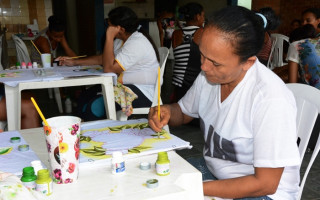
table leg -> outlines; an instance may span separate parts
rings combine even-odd
[[[8,129],[9,131],[16,130],[20,130],[21,110],[21,94],[19,90],[19,87],[12,87],[5,85],[6,105],[7,117]]]
[[[113,83],[112,79],[108,79],[107,81],[105,78],[104,83],[103,85],[102,83],[102,91],[104,98],[104,103],[105,107],[106,115],[108,119],[116,120],[115,104],[114,95]]]

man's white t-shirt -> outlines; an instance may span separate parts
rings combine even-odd
[[[122,78],[123,84],[132,84],[139,88],[144,95],[152,102],[154,94],[155,86],[157,78],[157,68],[159,67],[159,63],[157,59],[156,54],[152,45],[148,39],[140,32],[136,31],[128,38],[124,44],[122,40],[118,39],[114,40],[114,47],[115,59],[121,66],[124,69]]]
[[[286,86],[281,79],[257,60],[254,64],[248,71],[243,79],[222,103],[220,99],[220,84],[213,84],[208,82],[203,71],[201,72],[193,85],[184,97],[178,102],[184,114],[201,119],[201,127],[204,133],[205,144],[204,149],[204,157],[208,167],[212,174],[219,179],[226,179],[244,176],[254,174],[254,167],[274,168],[281,167],[285,167],[277,192],[273,195],[268,195],[273,199],[282,200],[295,199],[299,188],[299,172],[300,158],[297,145],[296,124],[296,105],[294,97],[290,90]]]

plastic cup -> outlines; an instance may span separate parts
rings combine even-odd
[[[47,119],[49,127],[44,125],[44,130],[51,169],[53,181],[58,184],[66,184],[74,182],[77,180],[79,171],[80,135],[80,125],[81,119],[77,117],[71,116],[60,116]]]
[[[45,53],[43,54],[41,54],[41,61],[42,59],[43,68],[50,68],[51,66],[51,54]]]

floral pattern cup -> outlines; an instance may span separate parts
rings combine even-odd
[[[44,126],[44,130],[51,169],[54,182],[58,184],[65,184],[74,182],[78,178],[79,168],[79,161],[80,139],[80,125],[81,119],[77,117],[69,116],[60,116],[47,119],[48,125],[50,126]]]

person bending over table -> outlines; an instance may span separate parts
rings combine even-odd
[[[21,106],[21,129],[35,128],[40,126],[39,116],[33,104],[30,99],[31,97],[32,96],[28,93],[24,92],[22,93]],[[7,121],[6,104],[5,93],[3,85],[0,85],[0,121]],[[2,131],[4,130],[0,130],[0,132]]]
[[[203,184],[204,195],[237,199],[247,198],[254,199],[295,199],[299,189],[299,174],[300,158],[297,145],[296,124],[296,103],[292,93],[278,76],[259,62],[256,56],[263,44],[264,37],[263,22],[262,18],[246,8],[234,6],[222,9],[211,16],[204,30],[199,46],[201,54],[201,72],[188,92],[178,103],[161,106],[161,120],[159,121],[157,114],[157,107],[151,108],[148,116],[149,124],[153,130],[158,132],[167,124],[174,126],[188,123],[194,118],[200,118],[200,123],[203,131],[205,142],[203,154],[206,165],[212,175]]]
[[[96,64],[103,64],[103,71],[107,73],[112,72],[118,74],[118,82],[131,89],[131,91],[137,95],[138,99],[132,101],[132,108],[149,107],[152,103],[159,65],[159,55],[156,47],[148,34],[144,32],[138,22],[138,18],[135,12],[129,8],[124,6],[120,6],[110,11],[108,15],[108,23],[109,25],[106,31],[106,38],[103,55],[90,58],[77,60],[78,62],[82,60],[95,60]],[[92,110],[81,116],[86,120],[94,120],[104,118],[105,113],[103,107],[104,105],[102,96],[95,100],[91,99],[89,107]],[[116,110],[123,110],[123,107],[116,104]],[[101,91],[101,88],[92,88],[91,90]],[[69,60],[65,60],[61,64],[69,62]],[[117,93],[114,94],[117,98]],[[84,92],[84,97],[86,96]],[[87,110],[87,105],[85,109]]]
[[[41,53],[51,53],[52,57],[51,55],[52,60],[57,57],[56,52],[59,44],[61,45],[64,50],[66,55],[72,57],[77,55],[74,52],[69,46],[66,39],[64,34],[65,32],[65,25],[63,21],[57,17],[53,15],[48,18],[49,24],[48,28],[44,30],[35,38],[34,42],[37,47]],[[32,48],[31,51],[31,61],[41,63],[41,57],[38,51],[34,48]]]

